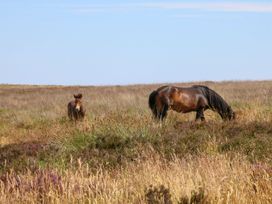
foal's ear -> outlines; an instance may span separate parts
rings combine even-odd
[[[77,94],[74,94],[74,98],[77,99],[81,99],[82,98],[82,94],[80,92],[79,94],[75,95]]]

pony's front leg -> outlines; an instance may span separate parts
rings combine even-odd
[[[201,119],[201,121],[205,121],[204,113],[204,109],[199,109],[198,111],[197,109],[196,118],[195,120],[197,121]]]

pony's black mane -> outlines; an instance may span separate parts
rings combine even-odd
[[[201,91],[206,98],[208,102],[209,106],[212,110],[216,110],[220,115],[224,119],[230,116],[231,113],[232,115],[232,110],[231,108],[221,96],[214,91],[209,88],[209,87],[201,85],[194,85],[191,87],[196,88]]]
[[[192,87],[197,88],[201,88],[199,87],[210,89],[210,88],[204,85],[193,85]]]

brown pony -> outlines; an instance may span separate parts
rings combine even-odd
[[[68,103],[68,118],[69,116],[70,120],[74,120],[76,121],[80,119],[83,119],[85,115],[85,110],[83,109],[82,100],[81,102],[82,96],[82,94],[80,93],[76,95],[74,95],[75,100],[72,101]]]
[[[168,110],[172,110],[183,113],[187,113],[192,111],[196,111],[196,120],[200,119],[203,121],[205,120],[204,113],[205,110],[210,109],[217,112],[223,120],[230,120],[235,119],[235,114],[232,109],[219,94],[209,88],[205,86],[197,85],[193,85],[195,86],[184,88],[186,87],[163,86],[152,92],[149,96],[149,106],[153,113],[156,119],[163,120],[166,116]]]

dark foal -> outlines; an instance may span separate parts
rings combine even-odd
[[[74,120],[75,121],[79,120],[83,120],[83,119],[85,115],[85,111],[83,107],[81,99],[82,99],[82,94],[80,93],[76,95],[74,95],[75,100],[72,101],[68,103],[68,116],[70,120]]]

